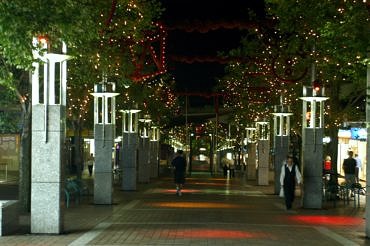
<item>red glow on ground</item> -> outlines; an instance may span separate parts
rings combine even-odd
[[[313,215],[297,215],[295,216],[291,216],[289,219],[294,221],[297,222],[314,225],[326,225],[343,226],[347,225],[349,226],[358,225],[364,222],[365,221],[361,218],[346,216],[333,216]]]
[[[151,206],[156,207],[175,208],[203,208],[207,209],[212,208],[240,208],[243,206],[227,203],[222,203],[202,202],[155,202],[153,203],[147,203]]]
[[[193,230],[188,230],[170,231],[168,235],[171,237],[175,238],[179,237],[184,238],[209,238],[236,239],[257,238],[268,237],[269,235],[253,232],[249,232],[234,230],[221,230],[217,229],[213,230],[209,229],[191,229]]]

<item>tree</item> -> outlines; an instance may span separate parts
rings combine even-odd
[[[51,45],[63,40],[69,47],[69,54],[74,56],[77,64],[87,64],[71,70],[71,74],[76,79],[69,81],[73,83],[72,87],[88,83],[92,85],[95,81],[91,79],[91,74],[100,76],[104,73],[113,76],[124,77],[126,65],[130,62],[121,50],[127,40],[134,43],[145,35],[145,30],[151,29],[153,20],[160,14],[160,7],[157,2],[148,0],[114,0],[110,2],[101,0],[97,1],[90,0],[76,1],[71,0],[63,1],[53,0],[49,1],[15,0],[13,1],[0,1],[0,55],[3,61],[0,67],[0,84],[5,87],[16,92],[21,105],[24,118],[22,134],[22,147],[29,146],[30,140],[29,134],[30,124],[30,91],[26,90],[23,94],[21,88],[28,88],[30,81],[28,74],[32,69],[32,63],[35,59],[32,55],[32,50],[38,48],[32,45],[32,38],[39,36],[46,37]],[[29,148],[22,148],[22,155],[20,171],[21,180],[20,195],[24,210],[29,210],[29,187],[30,153],[25,150]]]
[[[306,59],[315,64],[317,68],[316,76],[327,88],[327,94],[330,98],[327,104],[326,126],[332,139],[328,151],[332,156],[332,160],[337,160],[337,136],[338,128],[342,122],[364,120],[366,84],[366,65],[370,64],[367,54],[370,38],[368,34],[369,20],[369,4],[364,1],[328,0],[324,1],[299,1],[268,0],[268,11],[276,21],[276,28],[280,34],[291,34],[287,41],[291,44],[289,50],[306,53]]]
[[[278,93],[270,93],[268,100],[263,103],[277,104],[279,94],[284,96],[284,102],[294,107],[298,104],[296,100],[287,100],[291,98],[297,98],[303,85],[311,85],[312,81],[308,73],[312,64],[316,65],[316,76],[326,88],[327,94],[330,98],[327,105],[327,127],[335,132],[338,126],[344,121],[364,119],[365,78],[366,74],[366,53],[369,42],[368,30],[369,22],[368,13],[369,5],[361,1],[335,1],[329,0],[323,1],[267,0],[266,5],[267,18],[269,25],[264,25],[249,33],[243,40],[240,48],[230,52],[231,56],[235,55],[244,58],[248,61],[253,61],[255,65],[250,65],[242,62],[229,64],[227,68],[228,74],[221,82],[226,91],[233,93],[233,100],[238,102],[238,108],[252,110],[259,109],[255,106],[251,107],[248,99],[243,99],[251,89],[248,84],[267,85],[266,90],[272,90]],[[301,109],[293,108],[297,118],[297,126],[299,126]],[[243,74],[258,75],[258,77],[243,76]],[[334,142],[333,149],[337,147]],[[265,83],[260,81],[266,79]]]

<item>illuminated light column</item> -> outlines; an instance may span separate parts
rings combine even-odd
[[[112,155],[112,149],[114,145],[115,133],[115,97],[120,94],[115,92],[115,83],[111,82],[107,82],[107,78],[103,74],[103,81],[94,86],[94,93],[90,93],[94,96],[94,122],[95,158],[94,198],[94,204],[99,204],[108,205],[113,203],[113,178]]]
[[[34,58],[43,61],[33,63],[34,69],[32,75],[32,115],[31,184],[31,233],[54,234],[59,234],[63,232],[64,226],[63,218],[64,198],[64,171],[63,150],[65,142],[66,114],[66,92],[67,70],[67,60],[71,58],[67,54],[67,48],[64,42],[61,42],[60,46],[54,46],[52,53],[46,39],[41,39],[34,38],[33,43],[34,47],[40,47],[43,49],[33,51]],[[44,83],[40,86],[40,80]]]
[[[257,121],[256,124],[256,129],[258,140],[257,147],[258,145],[258,156],[257,181],[258,185],[268,185],[269,183],[269,156],[270,152],[269,127],[269,122],[265,121]]]
[[[324,96],[324,88],[319,88],[316,90],[310,86],[303,86],[303,97],[299,98],[303,101],[302,120],[302,145],[303,184],[304,182],[303,191],[303,208],[322,208],[322,173],[323,151],[324,121],[324,101],[329,98]]]
[[[138,167],[138,182],[141,183],[149,183],[150,177],[150,167],[149,163],[150,157],[149,139],[150,135],[150,124],[152,120],[151,120],[149,115],[144,115],[144,117],[138,120],[141,124],[139,143]]]
[[[138,135],[138,113],[141,111],[137,109],[130,109],[126,110],[121,110],[122,114],[122,131],[123,135],[122,142],[121,160],[120,165],[122,172],[122,178],[121,189],[125,191],[129,191],[136,190],[137,184],[137,169]]]
[[[150,178],[158,178],[159,164],[159,144],[160,134],[160,130],[158,126],[153,126],[151,127],[150,146]]]
[[[290,126],[290,117],[292,114],[290,111],[290,107],[285,105],[275,105],[274,108],[274,113],[271,114],[274,116],[274,127],[273,131],[274,141],[274,146],[273,150],[274,150],[273,156],[274,164],[274,193],[279,195],[280,189],[280,176],[281,170],[283,163],[287,156],[289,151]]]
[[[248,159],[247,160],[247,179],[250,180],[256,180],[256,128],[254,127],[248,127],[244,130],[246,130],[247,148]]]

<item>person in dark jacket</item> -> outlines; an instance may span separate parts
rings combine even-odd
[[[176,186],[176,193],[179,197],[180,196],[182,195],[181,191],[185,182],[186,162],[186,160],[183,155],[183,151],[182,150],[178,150],[175,157],[172,161],[171,164],[174,168],[174,179]]]
[[[286,207],[287,210],[291,210],[292,206],[295,196],[294,191],[295,193],[295,187],[296,183],[301,184],[302,182],[302,177],[297,164],[294,163],[294,159],[292,155],[288,155],[286,160],[282,166],[280,178],[281,187],[283,188]]]
[[[351,187],[353,183],[355,183],[356,164],[357,164],[355,159],[353,157],[353,151],[348,151],[348,158],[343,160],[343,169],[345,176],[346,185],[349,187]]]

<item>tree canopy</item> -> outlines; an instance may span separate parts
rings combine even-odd
[[[32,50],[39,48],[32,45],[33,38],[38,37],[46,38],[50,46],[57,46],[62,39],[68,46],[68,54],[73,56],[73,60],[68,62],[68,76],[69,114],[73,118],[86,118],[86,113],[90,111],[90,102],[92,98],[89,94],[94,84],[102,81],[102,76],[107,76],[109,81],[113,81],[117,84],[117,88],[122,89],[134,83],[130,77],[135,69],[133,60],[143,52],[142,43],[155,34],[156,22],[160,15],[162,10],[159,2],[152,0],[131,0],[93,1],[89,0],[75,1],[71,0],[63,1],[24,1],[17,0],[13,1],[1,1],[0,6],[1,13],[0,20],[0,55],[2,62],[0,69],[0,83],[6,88],[18,91],[18,94],[29,95],[30,91],[21,91],[15,70],[26,71],[32,71],[32,63],[35,59],[32,55]],[[161,85],[166,91],[168,86],[168,92],[162,99],[172,94],[170,86]],[[137,81],[134,87],[143,86],[141,81]],[[129,96],[140,97],[141,92]],[[168,107],[167,103],[164,99],[163,108]],[[156,69],[148,66],[148,70]],[[144,102],[138,97],[137,101]],[[171,83],[165,79],[164,83]],[[149,96],[146,100],[151,100]]]
[[[220,80],[220,88],[231,93],[226,105],[230,105],[240,116],[248,115],[250,121],[255,120],[263,111],[267,117],[272,111],[272,107],[266,108],[266,104],[270,106],[280,103],[280,96],[283,96],[283,103],[295,107],[302,90],[302,85],[312,85],[311,67],[314,63],[316,70],[313,75],[326,87],[327,94],[330,98],[327,108],[328,122],[332,126],[337,126],[344,121],[365,119],[363,114],[366,82],[366,65],[369,61],[367,55],[369,41],[369,6],[366,2],[360,1],[328,0],[322,1],[278,0],[266,0],[266,16],[268,25],[263,25],[249,33],[243,40],[239,48],[230,52],[231,56],[245,57],[248,62],[233,62],[226,67],[227,75]],[[299,116],[300,111],[299,107],[294,110]],[[262,105],[257,103],[258,98],[262,99]],[[260,98],[265,94],[265,98]]]

